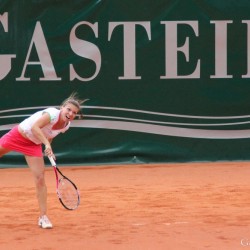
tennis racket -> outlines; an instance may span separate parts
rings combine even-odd
[[[50,161],[52,166],[53,166],[56,178],[56,190],[59,200],[63,206],[65,208],[69,210],[74,210],[79,206],[80,202],[80,196],[76,186],[71,180],[64,175],[62,173],[57,166],[55,160],[50,156],[48,157]]]

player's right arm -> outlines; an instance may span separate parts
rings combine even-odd
[[[43,113],[43,115],[32,125],[31,130],[34,136],[42,142],[45,146],[45,154],[48,156],[53,156],[53,152],[51,146],[50,140],[46,138],[46,137],[43,133],[41,129],[45,126],[49,124],[50,122],[50,115],[47,113]]]

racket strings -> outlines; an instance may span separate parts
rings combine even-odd
[[[77,190],[72,183],[68,180],[64,178],[60,179],[58,187],[58,195],[64,205],[65,206],[69,209],[75,209],[79,204],[79,195]]]

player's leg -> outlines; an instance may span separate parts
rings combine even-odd
[[[1,157],[11,151],[11,150],[5,148],[0,145],[0,157]]]
[[[47,213],[47,189],[45,181],[45,170],[44,161],[43,157],[39,157],[29,156],[26,155],[25,158],[29,167],[30,168],[34,178],[36,187],[37,196],[40,212],[40,218],[44,218],[45,222],[44,221],[44,225],[40,225],[44,228],[51,228],[52,226],[48,219],[46,215]]]

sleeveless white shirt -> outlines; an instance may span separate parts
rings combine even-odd
[[[40,144],[42,143],[38,138],[34,136],[31,130],[32,126],[44,113],[48,113],[50,116],[50,123],[41,129],[43,133],[47,139],[52,139],[58,135],[58,134],[66,132],[69,129],[70,125],[70,121],[67,126],[62,129],[58,129],[56,130],[51,128],[57,123],[61,111],[57,109],[52,107],[37,112],[32,115],[23,121],[19,124],[20,128],[22,129],[24,133],[30,140],[36,144]]]

